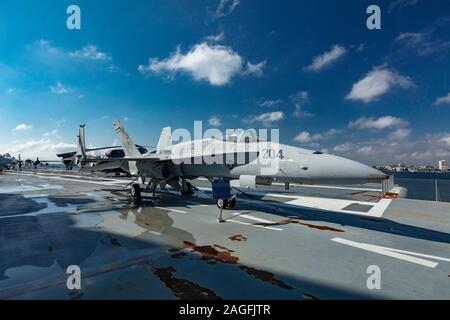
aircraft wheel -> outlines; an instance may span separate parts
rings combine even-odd
[[[141,189],[139,184],[133,184],[131,188],[131,194],[132,198],[136,199],[140,199],[141,197]]]
[[[189,182],[186,183],[187,190],[187,194],[193,194],[193,188],[191,183]]]
[[[226,199],[218,199],[217,202],[217,207],[220,209],[226,209],[228,205],[228,200]]]
[[[187,195],[191,195],[193,194],[193,190],[192,185],[190,182],[186,182],[184,191],[182,188],[181,193],[183,196]]]
[[[228,200],[227,207],[231,209],[234,209],[236,205],[236,198],[232,198]]]

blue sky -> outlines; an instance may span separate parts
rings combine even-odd
[[[138,144],[154,145],[163,126],[192,129],[194,120],[204,120],[204,127],[233,128],[280,128],[281,142],[342,155],[371,164],[406,162],[423,164],[434,163],[439,159],[450,159],[450,1],[438,0],[346,1],[298,1],[238,0],[147,1],[1,1],[0,11],[0,125],[3,129],[0,139],[0,151],[28,157],[55,158],[54,153],[73,149],[79,123],[86,123],[88,145],[110,145],[115,139],[111,120],[120,119]],[[372,3],[381,7],[382,30],[368,30],[366,9]],[[71,3],[81,7],[81,30],[68,30],[66,9]]]

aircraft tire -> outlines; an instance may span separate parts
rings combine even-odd
[[[228,207],[229,203],[230,202],[226,199],[218,199],[217,202],[217,207],[220,209],[226,209]]]
[[[136,199],[140,199],[141,197],[141,189],[139,184],[133,184],[131,187],[131,194],[132,198]]]
[[[190,182],[186,182],[186,188],[184,191],[182,188],[181,193],[181,195],[184,196],[191,195],[193,194],[193,190],[192,185]]]
[[[227,208],[234,209],[236,205],[236,198],[232,198],[228,200],[227,203]]]

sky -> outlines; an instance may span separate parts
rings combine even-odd
[[[436,165],[439,159],[450,159],[450,0],[341,1],[197,0],[141,0],[129,1],[71,0],[6,0],[0,2],[0,128],[0,152],[30,158],[55,159],[58,152],[75,150],[78,124],[86,124],[87,145],[105,146],[117,143],[111,121],[119,119],[137,144],[154,146],[163,126],[193,130],[194,120],[203,121],[203,127],[224,130],[234,128],[279,128],[282,143],[345,156],[372,165],[399,163]],[[69,30],[66,25],[67,7],[73,3],[81,9],[81,30]],[[366,25],[368,5],[377,4],[381,10],[381,30],[369,30]]]

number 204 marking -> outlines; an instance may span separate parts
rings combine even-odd
[[[283,154],[283,150],[280,150],[278,151],[274,149],[263,149],[262,151],[264,160],[265,159],[273,159],[277,158],[282,159],[284,158]]]

